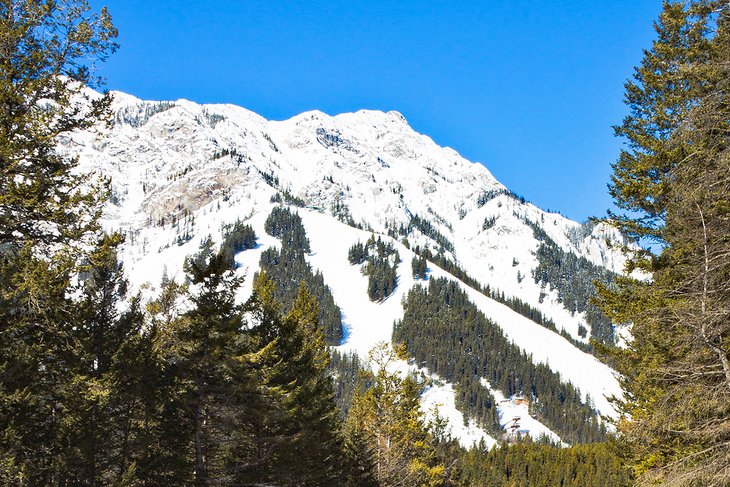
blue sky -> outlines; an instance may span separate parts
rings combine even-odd
[[[653,38],[652,24],[661,9],[660,0],[408,1],[326,1],[229,0],[191,1],[91,0],[94,9],[107,4],[120,31],[120,49],[99,71],[111,89],[124,91],[145,99],[186,99],[208,103],[236,103],[271,119],[283,119],[313,108],[332,114],[364,108],[401,111],[414,129],[430,136],[439,144],[452,147],[468,159],[484,163],[501,182],[540,206],[582,221],[590,215],[603,215],[611,203],[605,187],[622,141],[613,137],[612,125],[619,123],[627,110],[622,103],[624,84]]]

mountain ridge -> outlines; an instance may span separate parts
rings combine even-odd
[[[258,251],[246,251],[237,257],[242,272],[255,273],[260,250],[278,243],[262,231],[264,219],[277,200],[300,207],[304,222],[315,244],[307,260],[324,273],[326,282],[333,288],[336,301],[357,290],[358,275],[350,275],[350,285],[332,284],[348,265],[344,258],[355,233],[364,241],[367,233],[391,237],[404,258],[399,270],[399,291],[386,302],[343,307],[345,326],[356,311],[386,309],[378,325],[378,338],[389,338],[394,320],[403,315],[399,300],[413,283],[406,270],[414,248],[427,249],[456,263],[479,283],[506,297],[518,298],[541,312],[574,341],[585,343],[591,329],[583,312],[565,309],[557,290],[532,277],[539,264],[537,251],[547,238],[563,251],[613,272],[620,272],[624,261],[616,247],[623,242],[616,231],[601,224],[579,224],[555,213],[547,213],[510,192],[481,164],[468,161],[452,149],[438,146],[430,137],[415,132],[400,113],[365,110],[332,116],[312,110],[283,121],[269,121],[246,109],[232,105],[201,105],[187,100],[151,102],[115,92],[113,126],[101,135],[81,132],[61,141],[61,149],[79,155],[81,171],[96,171],[111,177],[112,196],[102,218],[106,229],[122,231],[128,237],[122,256],[134,286],[157,282],[164,271],[176,276],[186,255],[192,254],[203,237],[210,234],[218,241],[225,225],[238,219],[252,223],[260,238]],[[595,360],[555,332],[536,324],[461,282],[473,300],[494,317],[510,339],[540,363],[547,363],[591,397],[601,414],[612,414],[612,406],[599,395],[621,393],[607,366],[590,366]],[[367,351],[365,345],[346,346],[365,329],[359,324],[340,347],[364,355]],[[552,343],[553,356],[541,350],[528,335],[537,333],[545,343]],[[431,274],[453,277],[429,262]],[[596,387],[583,372],[599,374]],[[559,353],[573,358],[562,363]],[[579,363],[583,371],[570,370]],[[328,241],[335,245],[325,252]]]

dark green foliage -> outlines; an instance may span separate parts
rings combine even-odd
[[[104,185],[77,172],[77,159],[56,151],[59,139],[108,119],[111,96],[93,97],[83,90],[87,84],[96,84],[89,66],[104,59],[115,50],[116,30],[106,9],[94,14],[85,2],[11,1],[0,3],[0,37],[3,46],[0,61],[0,485],[69,485],[100,479],[94,471],[96,463],[89,453],[104,435],[102,422],[109,416],[111,354],[120,349],[119,336],[138,325],[135,317],[109,312],[125,290],[110,259],[86,270],[105,268],[116,279],[107,286],[104,303],[95,313],[78,301],[103,294],[99,280],[84,290],[78,283],[79,268],[99,242],[98,219],[106,192]],[[99,352],[99,344],[109,345],[110,349]]]
[[[459,411],[463,412],[465,418],[473,419],[492,435],[497,438],[501,437],[503,432],[500,428],[496,401],[490,391],[486,388],[477,380],[472,380],[462,377],[460,381],[455,384],[455,404]]]
[[[591,346],[575,339],[568,333],[564,330],[558,331],[554,322],[543,315],[540,311],[516,297],[507,297],[502,293],[491,289],[489,285],[484,286],[442,253],[432,254],[429,249],[422,249],[418,245],[414,250],[416,254],[423,257],[437,265],[455,277],[488,297],[508,306],[514,311],[542,326],[560,334],[564,338],[570,342],[576,347],[587,353],[592,353],[593,350]]]
[[[365,375],[363,376],[364,366],[357,355],[353,353],[341,354],[336,350],[332,349],[330,353],[331,357],[329,367],[329,371],[333,378],[333,382],[335,390],[335,400],[341,412],[345,415],[351,406],[353,396],[358,392],[363,392],[370,384]]]
[[[464,403],[466,414],[471,417],[482,419],[485,427],[495,431],[494,399],[479,382],[481,378],[487,379],[493,387],[500,389],[507,397],[522,393],[531,401],[531,412],[566,441],[572,443],[594,442],[606,439],[605,429],[592,409],[582,403],[580,394],[572,385],[561,382],[559,376],[543,364],[534,364],[526,354],[504,337],[499,327],[485,318],[453,281],[442,279],[430,279],[428,289],[415,288],[410,291],[404,303],[404,318],[394,324],[394,341],[405,345],[408,352],[415,358],[418,365],[427,367],[433,372],[457,385],[459,391],[457,395]],[[457,355],[453,350],[464,350]]]
[[[189,296],[193,307],[179,315],[179,300],[186,297],[186,291],[168,280],[159,299],[152,304],[158,365],[149,369],[151,387],[163,387],[142,399],[151,407],[141,411],[153,421],[147,423],[146,446],[151,450],[141,457],[131,479],[151,485],[341,485],[348,466],[331,379],[327,373],[328,355],[317,320],[319,312],[315,299],[301,286],[290,312],[283,317],[273,295],[274,284],[262,274],[257,278],[251,299],[242,306],[235,303],[236,289],[240,281],[231,270],[224,252],[214,252],[210,244],[203,242],[201,251],[187,260],[188,279],[195,288]],[[156,462],[147,461],[153,454]]]
[[[583,337],[581,338],[586,338],[587,336],[587,330],[583,325],[579,325],[578,332],[579,336]]]
[[[361,242],[358,242],[349,249],[348,254],[348,261],[353,265],[359,265],[365,262],[367,255],[365,247]]]
[[[276,299],[281,302],[284,310],[290,309],[296,295],[296,287],[301,282],[305,283],[314,295],[318,297],[320,304],[320,324],[323,328],[328,343],[334,345],[340,342],[342,334],[341,312],[335,301],[319,270],[315,273],[304,259],[302,254],[283,246],[281,251],[271,247],[262,253],[260,261],[261,268],[277,284],[275,294]]]
[[[179,315],[178,304],[188,289],[163,276],[160,295],[146,306],[151,325],[142,332],[141,343],[132,353],[133,365],[127,373],[131,375],[122,384],[127,392],[125,407],[136,415],[130,424],[137,426],[129,435],[124,436],[130,452],[130,465],[135,466],[131,469],[130,482],[137,481],[144,485],[166,485],[177,486],[189,484],[191,479],[192,460],[189,454],[192,428],[187,412],[180,403],[182,397],[180,371],[177,367],[170,367],[175,351],[172,340],[174,333],[171,329]]]
[[[305,230],[301,222],[301,218],[284,207],[275,207],[265,222],[265,230],[270,234],[281,239],[281,249],[269,248],[262,253],[260,260],[260,267],[275,284],[274,297],[281,305],[284,312],[289,312],[295,300],[300,283],[305,283],[309,292],[317,298],[320,310],[319,323],[323,328],[327,344],[338,345],[342,337],[342,329],[341,310],[336,304],[329,288],[325,283],[320,271],[314,272],[303,256],[310,249]]]
[[[335,403],[331,377],[326,373],[330,358],[317,319],[319,312],[316,299],[307,292],[305,284],[300,286],[290,312],[284,318],[277,315],[278,305],[273,296],[274,284],[262,274],[257,277],[253,298],[248,306],[259,316],[260,323],[251,333],[261,350],[254,359],[258,363],[264,362],[265,367],[259,377],[258,389],[274,401],[253,426],[254,435],[250,452],[253,456],[244,470],[238,475],[236,484],[341,486],[349,468],[349,461],[345,454],[344,443],[340,433],[340,417]]]
[[[526,200],[524,197],[517,194],[509,190],[505,189],[495,189],[491,190],[485,190],[480,193],[477,198],[477,206],[480,208],[493,199],[501,195],[506,195],[514,200],[518,201],[522,204],[526,204]]]
[[[294,250],[302,254],[310,252],[310,245],[303,225],[301,219],[298,214],[291,212],[287,207],[281,206],[273,207],[271,214],[267,218],[265,222],[264,228],[267,234],[281,239],[282,245]]]
[[[631,485],[629,473],[622,465],[620,459],[606,443],[579,445],[567,448],[538,444],[527,441],[516,445],[497,447],[490,450],[476,447],[462,454],[460,458],[460,480],[466,485],[477,487],[488,487],[504,485],[544,487],[564,486],[569,487],[627,487]]]
[[[614,165],[610,192],[623,214],[610,214],[610,222],[621,228],[634,244],[660,243],[652,249],[628,248],[628,271],[639,269],[652,276],[648,279],[618,278],[613,287],[599,286],[599,306],[615,323],[628,325],[632,339],[624,349],[602,347],[614,360],[626,395],[619,405],[626,418],[619,422],[621,454],[632,467],[641,484],[697,486],[730,485],[730,318],[730,178],[730,4],[726,0],[666,1],[655,25],[657,37],[626,85],[625,99],[630,112],[615,132],[625,139],[624,149]]]
[[[83,270],[83,283],[76,289],[68,283],[74,264],[61,258],[36,260],[24,250],[4,253],[0,262],[1,276],[23,275],[23,281],[4,281],[0,291],[0,383],[0,479],[4,485],[51,485],[64,482],[87,484],[98,482],[106,471],[122,474],[119,469],[129,465],[130,453],[118,432],[129,425],[130,413],[121,407],[129,390],[125,382],[132,375],[130,354],[140,345],[139,332],[142,322],[138,298],[131,298],[121,313],[117,308],[126,296],[126,284],[115,251],[122,239],[115,235],[103,237],[93,251],[88,254]],[[80,293],[77,302],[67,298],[70,292]]]
[[[609,319],[602,314],[590,301],[596,296],[594,282],[598,282],[605,286],[611,284],[617,275],[604,268],[597,266],[584,258],[563,250],[538,226],[530,222],[526,221],[533,229],[535,236],[541,243],[537,251],[538,266],[533,270],[534,281],[557,291],[559,300],[570,313],[585,312],[587,323],[591,325],[591,338],[602,343],[613,343],[615,339],[613,327]]]
[[[381,301],[388,297],[395,289],[397,285],[397,266],[399,259],[396,252],[394,260],[387,256],[379,256],[372,259],[365,267],[365,272],[368,276],[368,295],[371,301]]]
[[[204,241],[198,254],[186,260],[185,268],[189,281],[196,286],[196,290],[190,297],[193,307],[172,324],[169,330],[170,341],[166,350],[165,361],[175,365],[175,375],[179,389],[178,406],[183,409],[184,424],[189,425],[193,449],[190,455],[194,485],[207,485],[211,480],[225,477],[225,460],[231,448],[237,448],[236,442],[224,443],[227,428],[240,429],[244,425],[235,423],[238,418],[228,415],[228,409],[237,407],[236,388],[245,387],[252,378],[252,372],[244,362],[237,362],[232,358],[247,353],[246,343],[240,333],[243,326],[241,309],[235,302],[235,293],[242,280],[234,275],[227,256],[222,252],[214,252],[208,241]]]
[[[86,235],[95,229],[103,196],[99,183],[74,172],[78,159],[60,154],[56,149],[59,137],[74,131],[87,129],[96,123],[108,119],[111,96],[107,95],[94,99],[82,89],[86,84],[96,84],[88,65],[105,58],[116,49],[115,40],[117,33],[106,8],[95,15],[84,1],[68,1],[69,6],[37,0],[25,1],[13,0],[0,3],[0,36],[3,40],[4,49],[0,64],[0,202],[0,244],[15,242],[69,243]],[[84,107],[72,105],[71,100],[79,101]]]
[[[482,230],[485,231],[493,227],[496,223],[497,217],[493,216],[489,217],[486,217],[482,225]]]
[[[416,255],[412,260],[412,267],[413,277],[416,279],[426,280],[428,271],[427,262],[426,258],[422,255],[420,256]]]
[[[79,303],[77,323],[77,365],[75,369],[74,387],[78,392],[70,409],[75,408],[79,425],[77,435],[67,453],[75,469],[67,475],[75,482],[92,485],[102,479],[104,472],[112,471],[121,477],[132,463],[131,452],[125,444],[128,438],[141,432],[133,423],[139,416],[127,407],[128,395],[141,393],[140,372],[134,368],[137,361],[135,348],[148,346],[141,333],[144,317],[139,306],[140,297],[128,299],[128,309],[120,313],[117,308],[127,297],[127,283],[123,276],[122,264],[117,259],[116,249],[123,242],[119,233],[102,238],[93,252],[88,255],[88,264],[82,268],[83,298]]]
[[[501,194],[505,194],[509,193],[505,190],[485,190],[478,195],[477,200],[477,206],[481,208],[483,206],[488,202]]]
[[[224,249],[231,249],[234,254],[244,250],[255,248],[256,244],[256,237],[255,232],[251,226],[247,224],[245,225],[238,219],[233,225],[226,228],[221,246]]]
[[[301,286],[290,312],[283,317],[273,295],[274,284],[261,274],[255,283],[253,297],[244,305],[235,304],[235,296],[240,280],[231,270],[224,252],[214,252],[210,244],[204,241],[200,252],[186,261],[186,270],[194,291],[188,295],[192,308],[178,315],[175,285],[169,282],[163,290],[171,289],[153,304],[160,332],[156,338],[161,366],[157,369],[167,383],[171,384],[166,414],[176,418],[176,424],[162,423],[163,427],[172,427],[184,444],[178,446],[177,457],[163,444],[158,463],[147,466],[158,478],[165,478],[164,485],[340,485],[347,465],[331,379],[326,373],[328,354],[317,321],[319,311],[315,299]],[[150,472],[145,469],[133,473],[141,483],[150,478]],[[152,435],[157,438],[164,430]]]
[[[397,285],[397,267],[400,262],[399,255],[392,243],[383,241],[379,236],[377,240],[372,235],[365,245],[359,242],[355,244],[349,249],[348,258],[352,265],[364,263],[363,273],[368,276],[368,295],[371,301],[381,301],[388,297],[395,289]]]
[[[306,202],[300,198],[293,195],[287,190],[285,190],[276,193],[270,198],[270,202],[275,203],[285,203],[293,206],[302,207],[302,208],[306,206]]]
[[[236,254],[242,251],[255,248],[256,244],[256,237],[255,232],[251,226],[247,224],[244,225],[239,219],[234,224],[225,226],[223,234],[223,240],[221,244],[221,251],[229,260],[231,267],[235,264],[234,258]]]
[[[257,169],[257,170],[267,184],[274,188],[278,188],[279,186],[279,181],[278,177],[273,174],[274,173],[264,172],[259,169]]]
[[[396,240],[399,236],[406,237],[415,229],[436,242],[439,247],[439,252],[449,251],[453,253],[454,247],[450,240],[440,232],[436,228],[430,221],[417,215],[412,215],[410,220],[407,226],[393,224],[388,229],[388,235]],[[450,225],[445,220],[440,219],[441,222],[450,228]]]
[[[663,240],[667,200],[671,186],[671,172],[693,150],[686,144],[669,138],[687,121],[688,113],[718,80],[707,80],[710,70],[703,71],[700,66],[708,62],[711,52],[708,34],[712,28],[710,14],[713,3],[721,6],[722,2],[689,2],[691,8],[686,10],[682,1],[667,1],[655,26],[657,37],[650,50],[646,50],[640,66],[636,67],[633,78],[627,82],[624,100],[629,109],[629,114],[615,129],[616,135],[623,137],[627,142],[613,168],[609,191],[618,207],[627,214],[611,214],[613,222],[621,228],[623,234],[637,240],[644,238],[658,242]],[[703,4],[711,6],[707,10]]]
[[[403,234],[406,235],[414,228],[418,230],[426,236],[434,240],[439,246],[442,251],[454,252],[453,244],[442,234],[437,230],[429,220],[422,218],[417,215],[413,215],[408,227]]]
[[[48,333],[21,341],[12,339],[13,327],[0,329],[13,347],[12,363],[37,371],[31,376],[13,367],[4,369],[0,418],[4,423],[0,451],[4,454],[0,477],[6,485],[237,485],[271,483],[278,485],[340,485],[354,462],[346,457],[330,376],[324,372],[329,359],[316,320],[319,313],[315,299],[301,290],[290,313],[282,318],[272,296],[273,285],[257,284],[252,300],[244,307],[234,303],[238,283],[224,252],[215,252],[213,243],[206,238],[197,254],[186,260],[186,268],[192,291],[164,278],[160,297],[148,305],[150,320],[147,326],[137,297],[130,299],[125,311],[117,311],[127,289],[115,251],[119,236],[105,237],[84,263],[78,306],[63,296],[68,285],[63,274],[58,286],[47,274],[43,280],[45,311],[26,316],[65,335],[57,344]],[[73,312],[63,318],[52,298]],[[1,310],[3,320],[15,308]],[[43,297],[33,290],[34,300]]]

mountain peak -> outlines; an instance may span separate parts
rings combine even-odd
[[[591,396],[600,412],[610,415],[612,408],[601,394],[620,391],[607,368],[577,348],[594,331],[583,308],[569,308],[559,283],[545,281],[545,257],[618,272],[623,266],[623,256],[610,244],[621,237],[602,227],[583,226],[554,213],[547,213],[507,190],[483,165],[468,161],[452,149],[439,146],[432,139],[413,130],[398,111],[363,110],[331,116],[315,109],[282,121],[271,121],[235,105],[201,105],[188,100],[150,102],[115,92],[113,127],[98,137],[87,132],[63,143],[62,149],[79,155],[81,169],[98,171],[112,178],[112,196],[103,216],[106,228],[127,234],[124,259],[134,286],[157,281],[166,266],[169,275],[179,275],[185,255],[193,254],[202,237],[210,234],[219,242],[225,227],[240,219],[255,226],[257,235],[264,235],[263,221],[275,202],[299,206],[314,248],[309,260],[336,289],[335,296],[343,310],[346,326],[352,326],[350,349],[365,356],[374,338],[389,338],[394,321],[404,316],[400,299],[367,305],[366,321],[353,318],[363,310],[350,307],[350,294],[363,292],[357,273],[342,273],[349,246],[374,234],[397,245],[402,258],[398,296],[405,297],[409,287],[421,285],[407,276],[413,249],[420,248],[446,267],[455,265],[461,271],[431,268],[433,274],[454,280],[457,273],[470,297],[522,350],[550,366]],[[524,308],[539,311],[541,325],[497,303],[477,289],[487,289],[504,302],[515,300]],[[245,256],[241,271],[250,276],[257,270],[257,258]],[[273,240],[261,237],[261,249],[278,245]],[[538,336],[552,348],[545,350],[533,337]],[[544,322],[554,323],[553,331],[544,328]],[[351,276],[352,285],[342,280],[342,275]]]

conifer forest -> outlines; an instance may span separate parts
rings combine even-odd
[[[385,130],[373,136],[374,158],[362,142],[381,127],[402,127],[400,114],[348,114],[356,129],[331,128],[322,113],[307,112],[284,137],[285,121],[267,131],[241,128],[258,115],[235,108],[191,108],[192,102],[144,102],[107,91],[95,68],[120,49],[121,38],[110,12],[81,0],[1,0],[0,5],[0,485],[9,487],[268,486],[698,486],[730,486],[730,3],[726,0],[665,0],[654,23],[655,35],[625,85],[626,117],[613,128],[623,147],[612,164],[608,191],[614,205],[607,215],[561,229],[562,221],[496,183],[413,156],[428,142],[409,143]],[[126,171],[136,171],[135,159],[94,158],[94,154],[147,153],[133,144],[153,121],[155,142],[175,138],[176,152],[150,159],[160,174],[140,169],[134,187],[117,182]],[[439,184],[465,184],[476,181],[467,196],[439,207]],[[414,165],[403,174],[424,170],[414,200],[406,178],[384,178],[404,160]],[[502,248],[480,243],[511,237],[531,244],[494,257]],[[129,217],[126,204],[136,193],[147,218]],[[296,179],[329,163],[313,184],[296,186]],[[206,159],[197,162],[192,143],[205,148]],[[484,260],[469,257],[473,240]],[[605,398],[600,382],[617,384]],[[306,154],[328,154],[315,165]],[[565,349],[582,362],[566,362]]]

